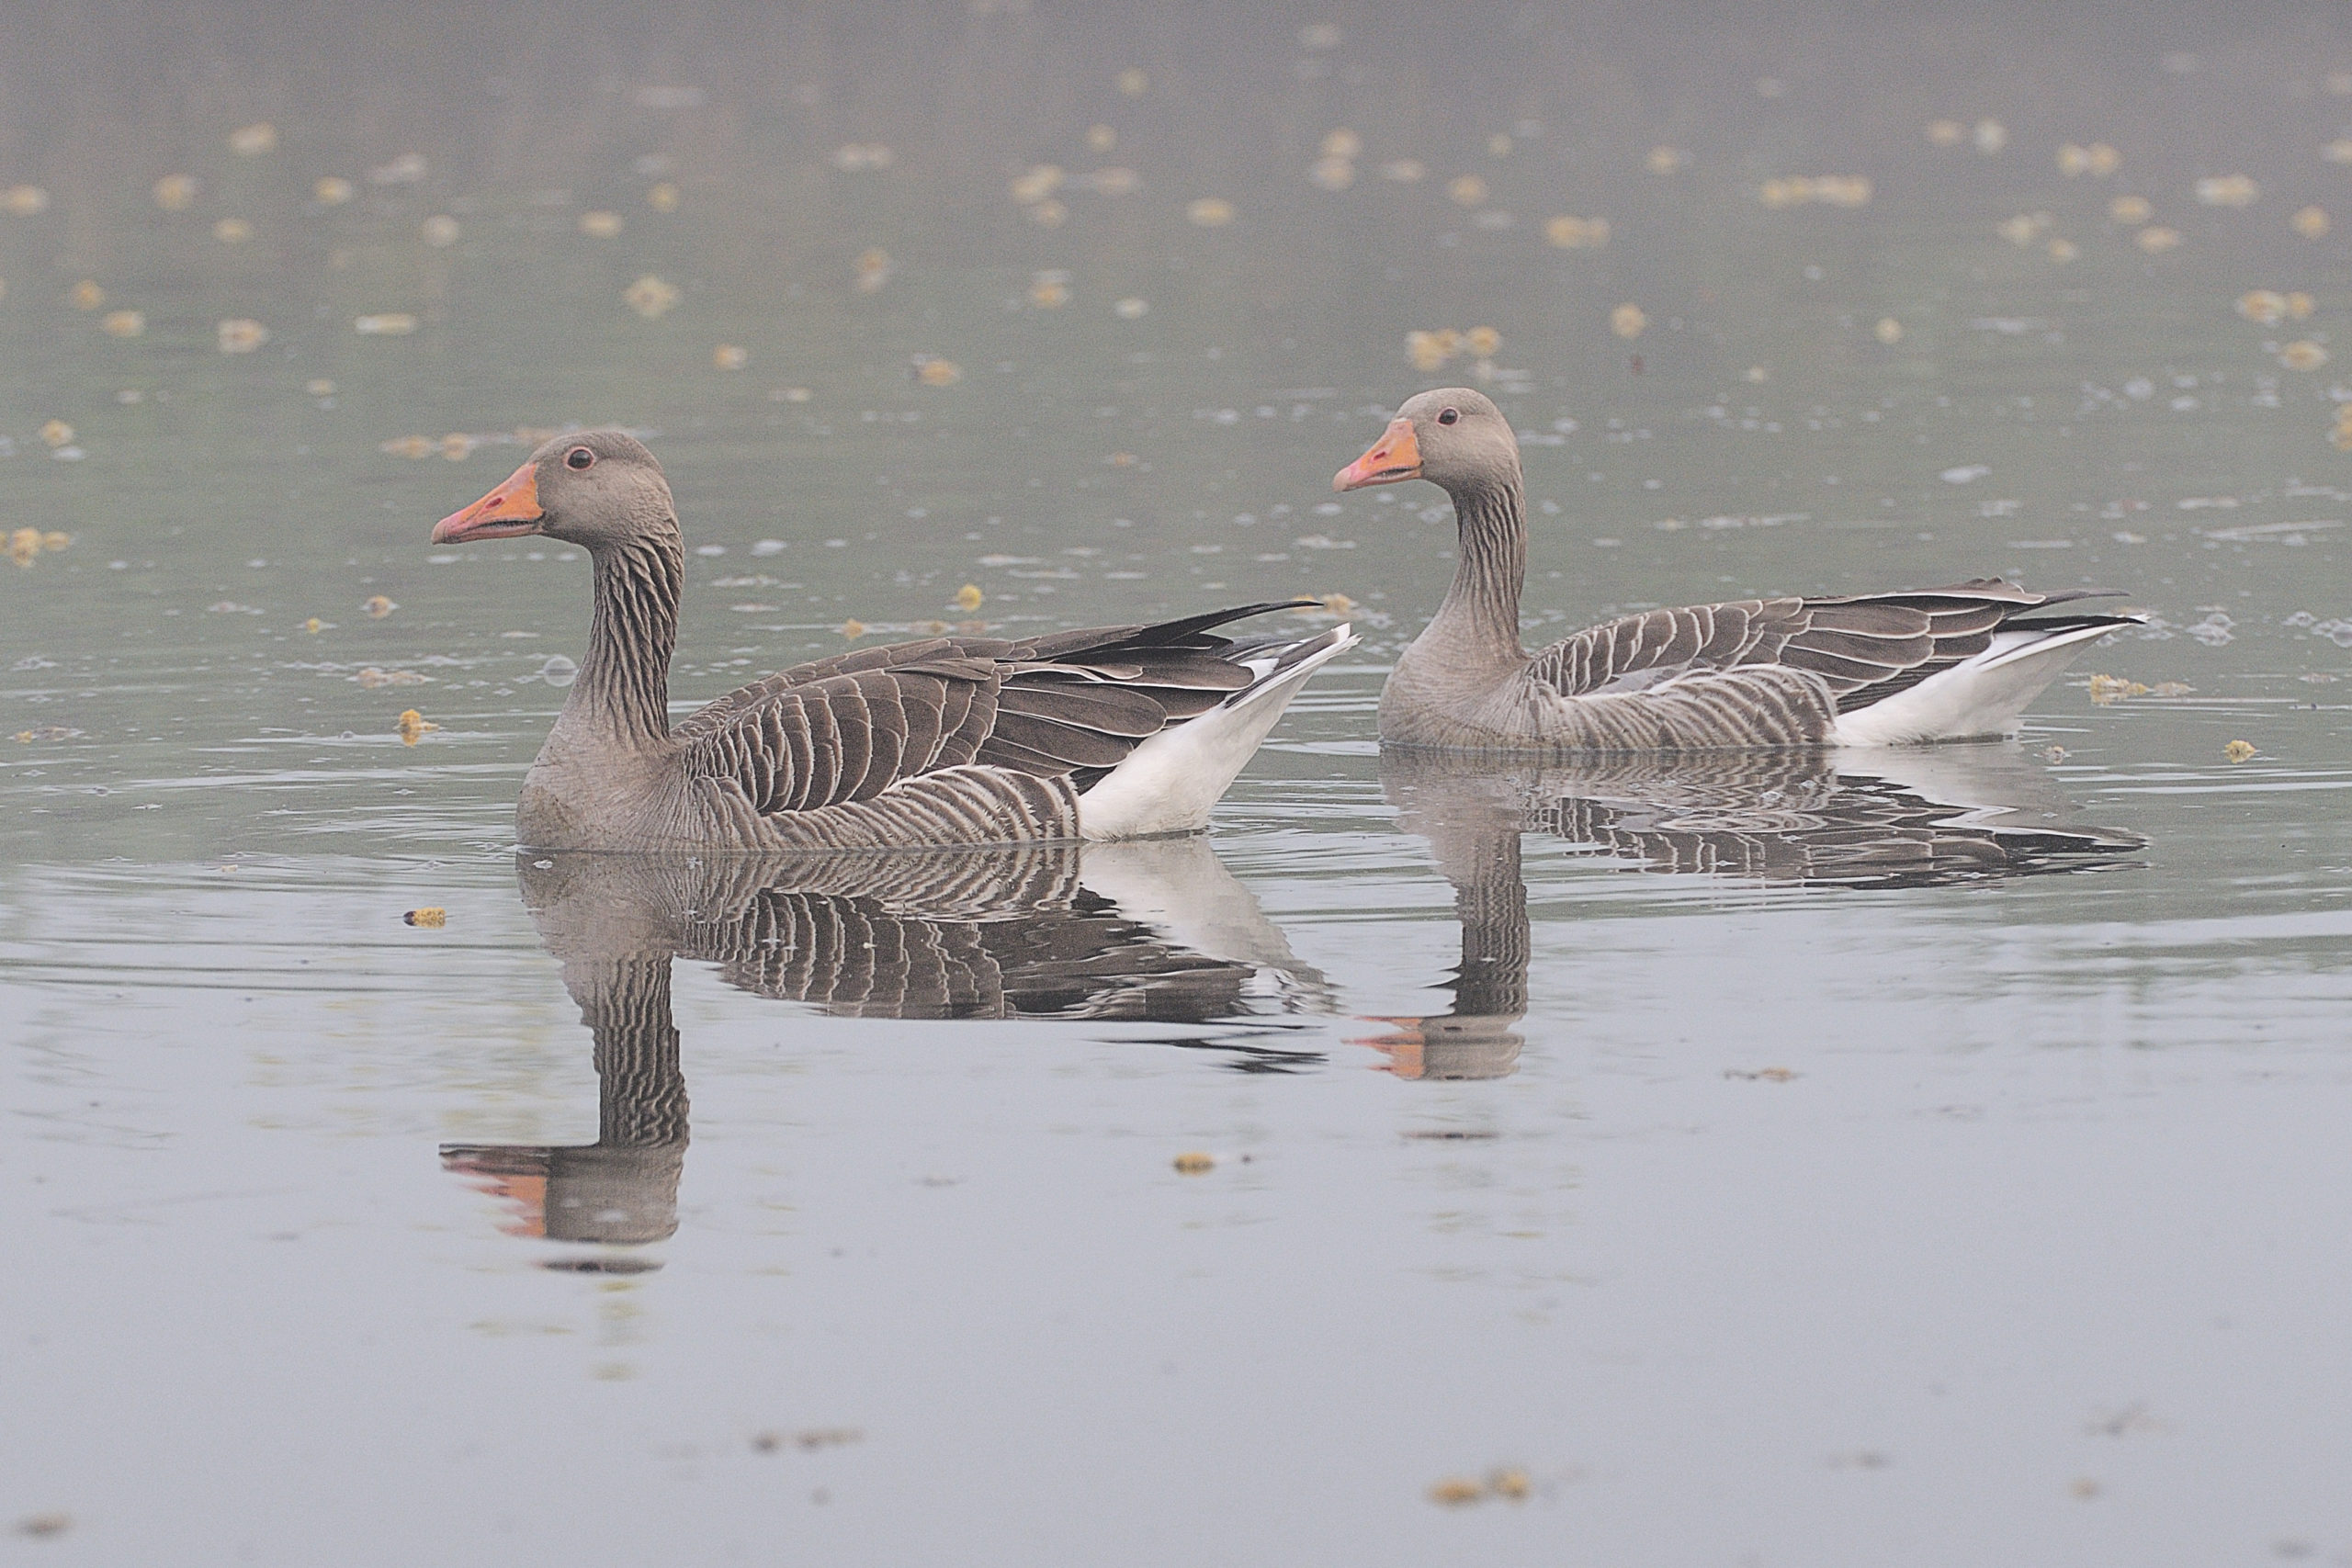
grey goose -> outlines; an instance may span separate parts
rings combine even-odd
[[[517,821],[521,843],[541,849],[910,849],[1135,838],[1197,830],[1306,678],[1357,640],[1344,623],[1302,638],[1219,637],[1214,628],[1294,604],[1252,604],[1159,624],[1103,626],[1017,637],[942,636],[845,652],[790,668],[722,696],[673,726],[667,693],[684,572],[684,543],[670,489],[654,456],[628,434],[603,429],[549,439],[493,491],[434,527],[435,545],[540,534],[584,548],[593,565],[594,605],[586,651],[568,698],[523,784]]]
[[[1464,751],[1668,752],[1739,749],[1895,745],[1996,737],[2015,731],[2024,708],[2088,643],[2145,617],[2131,612],[2028,615],[2103,593],[2084,589],[2039,593],[1995,578],[1922,590],[1822,597],[1782,597],[1645,611],[1593,626],[1531,654],[1521,647],[1518,620],[1527,549],[1521,458],[1513,428],[1494,403],[1475,389],[1428,390],[1406,401],[1379,441],[1333,479],[1340,491],[1426,478],[1453,499],[1461,548],[1455,577],[1433,620],[1401,656],[1380,697],[1378,725],[1383,743]]]

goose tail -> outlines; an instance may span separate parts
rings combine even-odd
[[[1838,716],[1829,740],[1836,745],[1903,745],[2006,736],[2017,731],[2024,709],[2090,644],[2124,626],[2144,624],[2147,615],[2135,611],[2110,615],[2078,615],[2031,623],[2013,623],[1994,634],[1989,648],[1897,694]]]
[[[1102,841],[1194,831],[1206,828],[1210,813],[1302,686],[1318,669],[1360,641],[1345,622],[1312,637],[1295,640],[1267,639],[1237,645],[1225,656],[1250,671],[1255,678],[1216,706],[1148,738],[1080,796],[1080,831],[1084,840]]]

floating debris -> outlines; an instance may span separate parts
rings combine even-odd
[[[0,210],[15,216],[26,217],[34,216],[45,210],[50,203],[49,193],[41,187],[29,185],[17,185],[0,192]]]
[[[950,360],[930,355],[916,355],[912,362],[914,375],[923,385],[941,388],[954,385],[962,379],[963,373],[959,366]]]
[[[2088,688],[2091,699],[2096,705],[2108,705],[2132,698],[2148,694],[2151,689],[2148,685],[2123,678],[2104,674],[2094,674],[2089,678]]]
[[[152,198],[160,209],[171,212],[184,211],[193,205],[199,188],[199,183],[195,177],[182,174],[172,174],[158,178],[151,188]]]
[[[653,185],[647,192],[647,202],[653,210],[662,213],[675,212],[681,203],[681,192],[676,185],[666,181]]]
[[[436,446],[430,438],[419,434],[395,438],[380,444],[379,449],[385,454],[414,459],[420,459],[431,456]]]
[[[2120,158],[2116,149],[2105,143],[2094,143],[2089,148],[2070,143],[2061,146],[2056,155],[2057,165],[2064,175],[2073,177],[2087,175],[2102,178],[2120,168]]]
[[[221,321],[218,325],[218,345],[220,352],[227,354],[242,354],[254,352],[267,342],[270,336],[268,329],[260,322],[252,319],[237,318]]]
[[[1532,1481],[1526,1471],[1517,1467],[1503,1467],[1493,1472],[1488,1478],[1487,1486],[1492,1495],[1511,1502],[1523,1502],[1532,1493]]]
[[[2063,238],[2053,238],[2047,244],[2047,252],[2054,261],[2062,264],[2073,262],[2080,256],[2079,248],[2072,242]]]
[[[453,433],[444,436],[436,446],[441,457],[449,461],[461,461],[470,457],[481,444],[478,438],[464,433]]]
[[[75,434],[74,427],[60,419],[51,418],[40,428],[38,434],[42,443],[53,449],[63,447],[73,443]]]
[[[453,217],[444,214],[428,217],[420,227],[421,235],[426,244],[435,248],[446,248],[455,243],[460,236],[461,227]]]
[[[2153,216],[2153,205],[2144,197],[2137,196],[2119,196],[2109,202],[2108,211],[2111,220],[2127,225],[2138,225],[2147,223]]]
[[[851,618],[844,621],[839,629],[839,635],[845,639],[854,640],[865,635],[867,628],[863,623],[854,618]]]
[[[887,252],[876,246],[860,254],[855,265],[855,287],[858,293],[870,295],[878,291],[888,280],[894,270],[894,264]]]
[[[56,725],[44,725],[17,732],[10,738],[19,743],[62,740],[81,737],[85,733],[80,729]]]
[[[1482,1500],[1485,1495],[1483,1483],[1474,1479],[1457,1476],[1442,1479],[1430,1487],[1428,1495],[1430,1501],[1442,1506],[1458,1507],[1475,1504]]]
[[[367,667],[349,678],[366,689],[377,689],[388,686],[408,686],[431,682],[431,678],[416,671],[405,670],[386,671],[373,667]]]
[[[315,635],[324,629],[328,629],[331,624],[323,622],[320,617],[313,615],[302,623],[302,628],[307,634]]]
[[[1119,299],[1114,304],[1114,313],[1123,320],[1138,320],[1149,310],[1149,304],[1142,299],[1130,297]]]
[[[1068,303],[1071,296],[1069,286],[1069,273],[1060,270],[1042,270],[1035,273],[1026,296],[1030,303],[1038,309],[1057,309]]]
[[[2041,749],[2038,754],[2045,761],[2053,764],[2064,761],[2071,754],[2066,748],[2056,744],[2052,744]]]
[[[307,395],[316,398],[333,397],[337,386],[332,379],[323,378],[314,378],[305,383],[304,390]]]
[[[625,226],[624,221],[620,215],[613,211],[599,209],[582,213],[577,225],[582,233],[597,238],[613,238],[621,233]]]
[[[1179,1174],[1194,1175],[1204,1174],[1215,1168],[1216,1160],[1213,1155],[1200,1151],[1189,1151],[1177,1155],[1172,1161],[1172,1167]]]
[[[2049,213],[2038,211],[2015,215],[1997,225],[1996,231],[2001,238],[2020,248],[2030,246],[2052,226],[2053,220]]]
[[[1926,129],[1926,135],[1932,144],[1940,147],[1954,147],[1960,145],[1966,137],[1968,129],[1959,121],[1948,118],[1939,118],[1929,123]]]
[[[1345,191],[1352,186],[1356,177],[1355,164],[1345,158],[1326,156],[1315,163],[1308,171],[1309,181],[1325,191],[1335,193]]]
[[[1605,247],[1611,235],[1611,225],[1605,218],[1583,219],[1564,215],[1548,220],[1544,231],[1547,242],[1559,249],[1600,249]]]
[[[347,203],[356,196],[356,187],[350,180],[336,176],[326,176],[318,180],[313,186],[313,199],[322,206],[333,207]]]
[[[1323,157],[1349,161],[1352,161],[1360,157],[1363,150],[1363,139],[1351,130],[1341,128],[1328,132],[1321,141],[1318,150]]]
[[[105,303],[107,296],[103,288],[94,280],[85,278],[74,285],[68,295],[69,301],[75,309],[86,311],[96,310]]]
[[[1851,209],[1868,205],[1874,191],[1871,181],[1861,176],[1827,175],[1770,179],[1759,187],[1759,198],[1764,206],[1775,209],[1816,203]]]
[[[2245,208],[2259,197],[2260,187],[2253,179],[2241,174],[2199,178],[2194,186],[2195,197],[2200,204],[2214,207]]]
[[[888,145],[875,143],[849,143],[837,148],[831,155],[831,161],[836,168],[848,172],[877,171],[890,167],[895,163],[895,152]]]
[[[371,184],[386,186],[419,183],[428,173],[428,164],[421,154],[410,152],[368,172],[368,178]]]
[[[412,708],[402,711],[397,722],[397,730],[404,745],[413,746],[418,743],[423,735],[439,728],[438,725],[424,718],[419,711]]]
[[[19,569],[29,569],[44,547],[41,531],[31,527],[20,527],[10,533],[7,542],[7,554]]]
[[[242,218],[225,217],[216,221],[211,230],[215,241],[226,244],[238,244],[245,243],[253,237],[252,225]]]
[[[2135,237],[2139,247],[2150,254],[2160,254],[2177,247],[2183,238],[2177,231],[2164,226],[2150,226],[2140,231]]]
[[[1882,344],[1891,346],[1900,342],[1904,334],[1904,328],[1897,320],[1890,316],[1881,318],[1872,328],[1874,338]]]
[[[2319,344],[2307,340],[2299,340],[2285,344],[2278,350],[2278,360],[2284,367],[2299,371],[2315,370],[2327,363],[2330,357],[2326,349]]]
[[[119,339],[130,339],[142,335],[146,327],[146,320],[142,312],[135,310],[117,310],[102,318],[99,324],[102,331]]]
[[[978,610],[984,600],[983,591],[975,584],[967,582],[959,589],[954,597],[953,602],[956,608],[967,614]]]
[[[2251,759],[2257,754],[2257,748],[2245,739],[2232,739],[2224,749],[2224,757],[2233,763],[2239,763]]]
[[[679,304],[681,295],[677,288],[650,274],[639,277],[624,291],[624,298],[630,309],[647,320],[657,320]]]
[[[1662,144],[1653,147],[1645,156],[1645,166],[1653,175],[1670,176],[1691,163],[1691,156],[1687,151]]]
[[[275,149],[277,143],[278,134],[275,125],[266,121],[244,126],[231,132],[227,139],[229,146],[237,155],[250,157],[264,154]]]
[[[361,335],[407,335],[415,332],[419,326],[418,319],[413,314],[405,312],[386,312],[360,316],[354,320],[354,330]]]
[[[2175,698],[2193,694],[2195,688],[2185,682],[2168,681],[2157,683],[2149,688],[2148,695],[2158,698]]]
[[[1237,216],[1234,205],[1224,198],[1210,197],[1197,198],[1187,205],[1186,213],[1188,220],[1196,226],[1206,228],[1219,228],[1230,225]]]
[[[713,353],[714,368],[723,372],[740,371],[745,368],[749,360],[748,350],[739,345],[729,344],[722,344],[715,346]]]
[[[425,907],[406,911],[402,917],[403,923],[414,928],[441,929],[447,925],[447,909],[441,907]],[[413,715],[403,715],[404,719]]]
[[[2300,237],[2315,241],[2325,237],[2331,228],[2331,220],[2325,209],[2315,204],[2310,204],[2297,210],[2290,219],[2290,226]]]
[[[1320,613],[1338,618],[1347,618],[1358,612],[1359,606],[1347,593],[1336,592],[1315,596],[1317,604],[1320,606]]]
[[[2286,297],[2275,291],[2265,289],[2253,289],[2240,296],[2233,307],[2241,317],[2262,325],[2275,325],[2286,317],[2288,306]]]
[[[363,601],[360,609],[371,618],[379,619],[387,617],[399,607],[396,602],[382,594],[375,594]]]
[[[1463,175],[1449,182],[1447,191],[1449,197],[1457,205],[1465,209],[1475,209],[1486,203],[1489,195],[1488,184],[1481,177],[1475,175]]]
[[[62,1511],[51,1511],[28,1516],[18,1521],[16,1528],[17,1533],[30,1538],[44,1539],[62,1534],[72,1527],[72,1515]]]
[[[1648,318],[1637,304],[1627,302],[1618,306],[1611,312],[1610,322],[1611,331],[1622,339],[1632,340],[1641,335],[1648,324]]]
[[[1769,1066],[1753,1070],[1725,1069],[1723,1077],[1729,1079],[1781,1083],[1792,1081],[1800,1076],[1796,1071],[1781,1066]]]
[[[1044,201],[1063,186],[1067,173],[1057,165],[1039,164],[1010,182],[1010,193],[1017,203],[1026,206]]]

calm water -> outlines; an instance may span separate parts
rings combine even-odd
[[[19,563],[0,568],[0,1551],[28,1562],[2349,1562],[2352,963],[2352,462],[2340,353],[2352,177],[2352,21],[2323,8],[1939,12],[1934,28],[1848,12],[1062,8],[992,3],[790,18],[550,7],[485,28],[369,12],[61,6],[0,19],[0,496]],[[690,706],[790,660],[945,622],[1060,627],[1292,593],[1347,596],[1365,644],[1306,692],[1199,842],[821,865],[518,857],[511,807],[583,632],[585,562],[530,540],[436,553],[427,530],[508,472],[535,429],[632,426],[669,467],[693,549],[675,697]],[[1530,640],[1638,604],[2007,576],[2120,590],[2152,623],[2088,654],[2011,745],[1736,765],[1464,771],[1378,756],[1372,715],[1384,669],[1443,591],[1452,523],[1426,485],[1333,497],[1328,482],[1412,390],[1464,379],[1495,392],[1522,431],[1534,516]]]

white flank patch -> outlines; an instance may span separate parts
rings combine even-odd
[[[1272,680],[1261,679],[1209,710],[1148,738],[1080,798],[1080,837],[1096,841],[1200,830],[1206,827],[1211,811],[1310,674],[1359,641],[1344,623],[1321,636],[1329,642]]]
[[[1839,717],[1830,738],[1833,744],[1861,746],[1899,745],[2005,736],[2015,732],[2024,708],[2066,668],[2084,647],[2117,629],[2114,626],[2089,626],[2046,634],[2022,629],[1995,633],[1988,650],[1928,678],[1904,692]]]

